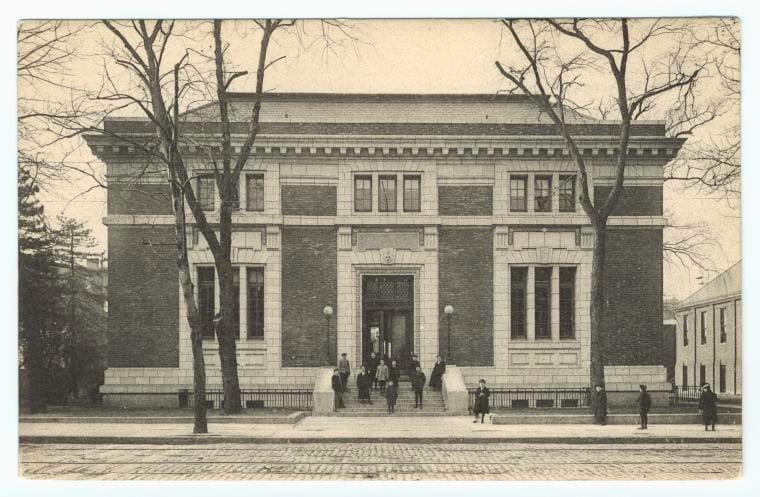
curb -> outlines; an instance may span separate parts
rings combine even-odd
[[[134,417],[124,416],[52,416],[40,417],[23,416],[19,418],[19,423],[43,423],[66,424],[107,424],[111,423],[118,424],[193,424],[195,419],[191,416],[138,416]],[[306,417],[306,413],[299,411],[283,416],[208,416],[206,421],[210,424],[283,424],[294,425]]]
[[[122,438],[98,436],[19,436],[19,444],[108,444],[131,445],[141,444],[148,445],[198,445],[228,443],[273,444],[345,443],[362,444],[395,443],[420,444],[486,444],[503,443],[550,444],[670,444],[697,443],[742,443],[741,437],[670,437],[666,436],[642,437],[492,437],[485,438],[467,437],[382,437],[361,438],[347,437],[281,437],[277,438],[259,437],[200,435],[191,435],[170,437],[128,437]]]

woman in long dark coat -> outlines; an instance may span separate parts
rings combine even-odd
[[[358,394],[358,398],[361,404],[366,402],[372,404],[370,396],[371,379],[369,375],[365,372],[365,368],[361,367],[360,371],[357,375],[356,379]]]
[[[486,381],[483,379],[479,379],[479,386],[476,390],[475,395],[475,401],[473,409],[475,417],[473,423],[477,423],[477,420],[479,413],[481,418],[481,423],[484,423],[485,414],[490,413],[489,399],[490,395],[490,391],[486,386]]]
[[[438,356],[431,375],[429,383],[430,387],[436,390],[441,390],[442,384],[442,376],[445,372],[446,367],[444,362],[442,360],[441,356]]]
[[[705,426],[705,431],[708,431],[708,425],[712,424],[712,431],[715,431],[715,424],[717,421],[717,395],[711,391],[709,383],[703,386],[703,391],[700,397],[699,404],[699,409],[702,414],[702,418]]]

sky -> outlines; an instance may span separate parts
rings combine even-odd
[[[350,38],[335,29],[331,33],[336,42],[328,47],[317,39],[321,26],[315,22],[307,23],[297,36],[292,31],[276,38],[271,57],[287,56],[267,72],[265,87],[268,91],[381,93],[493,93],[508,86],[494,66],[494,60],[514,60],[514,52],[498,22],[486,20],[391,20],[387,21],[349,21]],[[672,214],[671,220],[678,223],[704,223],[714,237],[715,245],[706,250],[716,271],[704,272],[697,269],[664,264],[664,297],[684,298],[698,289],[701,281],[708,281],[740,259],[740,213],[737,207],[703,193],[683,189],[681,184],[667,182],[664,192],[665,210]],[[86,222],[105,251],[106,230],[101,221],[106,212],[105,190],[97,189],[81,194],[93,183],[83,180],[67,184],[61,183],[41,196],[50,216],[62,213]],[[69,65],[70,78],[77,82],[97,83],[102,70],[101,46],[95,42],[110,37],[102,30],[89,30],[79,40],[82,56]],[[229,60],[239,69],[255,70],[258,39],[251,31],[251,25],[236,20],[225,25],[225,34],[230,43]],[[78,137],[50,153],[54,158],[73,148],[69,161],[93,161],[94,157]],[[233,91],[253,91],[255,82],[251,75],[236,80]],[[209,26],[199,25],[190,44],[203,48],[203,32]],[[726,126],[726,119],[738,121],[738,115],[730,115],[720,124]],[[606,91],[602,80],[598,91]]]

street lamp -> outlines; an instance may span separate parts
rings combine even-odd
[[[447,353],[449,357],[446,358],[448,363],[451,359],[451,319],[454,312],[454,307],[451,305],[446,305],[444,308],[444,313],[447,319]]]
[[[331,358],[330,353],[330,339],[329,335],[330,331],[330,320],[333,313],[333,308],[328,305],[323,308],[323,314],[326,319],[326,340],[327,360],[329,365]]]

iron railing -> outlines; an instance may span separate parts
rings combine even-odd
[[[274,389],[261,388],[257,389],[241,389],[241,401],[243,408],[249,409],[256,408],[278,409],[309,410],[313,409],[313,394],[311,389]],[[206,402],[208,408],[219,409],[224,408],[224,391],[218,390],[206,390]],[[194,395],[192,391],[184,390],[179,392],[179,403],[180,407],[192,408],[194,404]]]
[[[699,386],[694,385],[688,386],[681,386],[675,385],[671,391],[669,397],[669,405],[693,404],[699,402],[700,396],[703,389]]]
[[[489,407],[494,408],[555,408],[590,407],[590,402],[589,388],[490,388]],[[471,411],[474,405],[476,396],[476,389],[469,389],[469,404]]]

